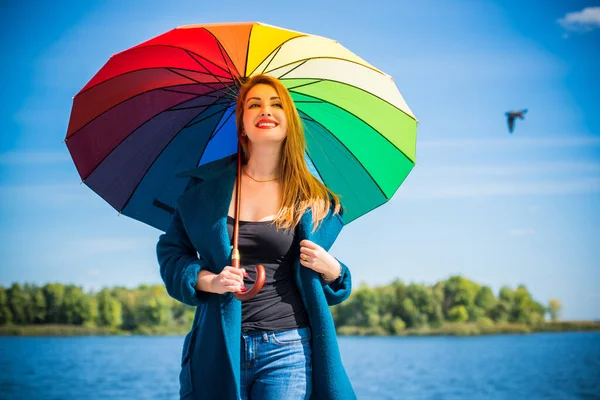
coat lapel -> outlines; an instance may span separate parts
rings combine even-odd
[[[234,156],[223,160],[219,160],[219,165],[209,165],[181,174],[182,177],[191,177],[193,186],[179,198],[178,205],[182,220],[192,243],[199,253],[201,257],[209,261],[209,268],[212,272],[219,273],[225,266],[230,264],[231,245],[227,229],[227,217],[237,172]]]
[[[314,242],[322,247],[328,252],[341,230],[343,226],[342,218],[340,214],[332,215],[332,211],[330,210],[326,217],[321,222],[317,230],[313,233],[312,211],[308,210],[303,215],[300,222],[298,232],[300,241],[306,239]]]
[[[231,264],[231,244],[227,229],[227,216],[237,173],[236,162],[237,155],[229,157],[185,173],[179,176],[192,178],[189,189],[177,200],[178,208],[181,218],[192,243],[202,258],[208,261],[208,268],[215,273],[219,273],[227,265]],[[219,296],[222,329],[225,347],[236,382],[239,386],[239,366],[241,322],[241,302],[235,299],[232,293]],[[328,251],[338,235],[343,225],[341,216],[328,214],[317,230],[313,233],[312,213],[309,209],[302,217],[297,230],[300,241],[306,239],[313,241]],[[307,311],[316,306],[316,302],[310,300],[320,298],[314,290],[322,290],[318,274],[314,271],[299,264],[299,256],[294,264],[296,271],[296,282]]]

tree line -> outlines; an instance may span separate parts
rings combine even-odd
[[[534,326],[542,324],[548,316],[551,321],[557,321],[562,307],[559,300],[553,299],[545,306],[535,300],[524,285],[520,285],[515,289],[505,286],[501,288],[497,297],[489,286],[481,285],[461,276],[453,276],[432,286],[413,283],[407,285],[402,280],[396,280],[390,284],[372,288],[364,284],[355,289],[349,299],[340,305],[331,309],[337,327],[349,327],[362,328],[363,332],[379,334],[398,334],[407,329],[438,328],[447,323],[477,323],[490,325],[508,323]]]
[[[480,285],[461,276],[453,276],[432,286],[412,283],[407,285],[399,279],[387,285],[373,287],[363,284],[354,289],[350,297],[342,304],[330,308],[337,328],[351,327],[378,334],[400,334],[404,329],[429,327],[436,328],[450,322],[516,323],[530,325],[540,324],[548,317],[554,321],[558,320],[561,307],[560,301],[553,299],[545,306],[534,300],[524,285],[515,288],[502,287],[496,296],[488,286]],[[173,299],[167,294],[164,285],[142,285],[132,289],[123,287],[105,288],[97,292],[86,292],[79,286],[53,283],[42,286],[14,283],[8,288],[0,286],[0,325],[36,325],[49,324],[76,325],[88,327],[104,327],[114,330],[138,333],[148,332],[157,327],[175,327],[188,328],[192,323],[195,309]]]

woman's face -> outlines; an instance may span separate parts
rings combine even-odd
[[[265,84],[258,84],[249,90],[244,102],[243,121],[244,132],[247,136],[250,142],[254,145],[261,143],[281,143],[287,135],[287,122],[281,101],[275,89],[269,85]]]

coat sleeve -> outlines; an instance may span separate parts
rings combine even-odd
[[[352,283],[351,280],[351,274],[349,268],[345,264],[338,260],[340,263],[342,268],[342,272],[341,276],[334,281],[328,284],[321,278],[320,279],[323,286],[324,293],[328,304],[330,306],[336,305],[341,303],[348,298],[351,292]]]
[[[157,255],[161,276],[165,284],[166,289],[170,296],[185,304],[193,306],[197,306],[207,301],[210,293],[196,290],[195,288],[200,270],[206,267],[206,261],[200,259],[186,232],[179,212],[175,211],[169,226],[166,232],[160,236],[157,245]]]

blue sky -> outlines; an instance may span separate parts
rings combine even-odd
[[[155,257],[156,230],[119,214],[81,183],[63,142],[74,96],[111,55],[182,24],[235,21],[257,21],[332,38],[392,76],[419,121],[416,167],[390,202],[346,227],[331,252],[350,266],[356,283],[383,284],[396,279],[431,284],[456,273],[497,290],[503,285],[525,284],[537,300],[545,303],[554,296],[564,303],[564,319],[600,319],[600,164],[599,59],[592,49],[600,40],[600,17],[591,2],[478,1],[354,2],[303,1],[294,7],[283,3],[210,2],[168,1],[88,1],[60,7],[37,1],[0,7],[0,33],[3,45],[0,155],[1,285],[7,286],[16,281],[43,284],[50,282],[74,283],[88,288],[161,282]],[[507,133],[504,111],[528,107],[526,120],[517,122],[513,136]]]

